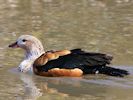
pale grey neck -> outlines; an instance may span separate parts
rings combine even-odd
[[[25,59],[34,60],[41,56],[44,52],[45,53],[46,52],[42,49],[34,48],[33,49],[26,51],[26,55]]]

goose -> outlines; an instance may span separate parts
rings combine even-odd
[[[116,68],[109,66],[110,63],[113,58],[111,55],[102,53],[90,52],[85,51],[81,49],[63,50],[55,51],[53,50],[45,52],[42,44],[39,39],[31,35],[21,35],[15,42],[9,45],[10,48],[21,48],[25,50],[25,56],[23,60],[18,67],[19,71],[22,72],[26,72],[30,70],[32,70],[34,74],[42,76],[51,77],[59,77],[63,76],[70,77],[80,77],[87,74],[103,74],[111,76],[122,77],[123,77],[129,74],[129,73],[127,70]]]

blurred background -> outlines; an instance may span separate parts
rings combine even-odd
[[[14,41],[22,34],[30,34],[35,36],[39,38],[42,42],[46,51],[49,50],[55,50],[68,49],[81,48],[87,51],[94,52],[99,52],[108,53],[114,56],[112,64],[115,66],[119,66],[122,68],[132,70],[133,60],[133,0],[0,0],[0,76],[1,80],[0,85],[0,100],[7,99],[11,100],[15,99],[20,100],[32,100],[39,96],[41,98],[38,100],[43,100],[44,98],[56,100],[63,99],[71,99],[94,100],[132,100],[133,84],[131,76],[126,79],[116,79],[111,77],[99,76],[96,82],[94,80],[94,76],[88,78],[93,80],[89,81],[77,80],[80,81],[79,90],[74,86],[66,83],[66,81],[60,82],[61,79],[56,78],[58,85],[53,85],[52,79],[42,78],[34,76],[35,83],[31,77],[33,76],[25,76],[30,78],[26,80],[24,75],[12,74],[9,70],[18,66],[23,57],[23,51],[19,49],[13,50],[8,48],[8,45]],[[42,89],[42,87],[38,89],[35,85],[43,86],[39,83],[45,83],[45,93]],[[49,94],[48,84],[52,84],[50,87],[55,91]],[[103,86],[103,82],[107,85],[114,84],[113,87],[115,88]],[[95,85],[91,83],[100,84],[99,79],[102,80],[102,85]],[[127,88],[122,89],[118,87],[116,87],[121,85]],[[33,84],[28,85],[24,82],[29,82]],[[71,82],[72,79],[63,79]],[[34,87],[37,89],[29,90]],[[81,96],[78,95],[83,93],[83,95]],[[76,80],[73,84],[78,82]],[[87,91],[86,88],[91,89]],[[86,90],[85,94],[82,92]],[[96,93],[100,90],[100,93]],[[111,89],[113,92],[110,93]],[[37,96],[35,94],[40,95]],[[78,98],[75,96],[79,96]],[[76,92],[79,91],[79,93]]]

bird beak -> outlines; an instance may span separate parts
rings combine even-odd
[[[7,47],[14,48],[18,48],[19,47],[17,43],[18,42],[16,42],[11,44]]]

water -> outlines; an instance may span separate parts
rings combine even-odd
[[[133,98],[132,94],[133,90],[133,60],[133,10],[133,0],[0,0],[0,60],[0,100],[32,100],[36,99],[41,100],[47,99],[48,100],[79,100],[132,100]],[[25,74],[23,73],[19,73],[16,69],[23,57],[23,51],[19,49],[13,50],[7,47],[11,42],[15,41],[16,38],[23,34],[31,34],[39,38],[43,42],[45,50],[58,50],[62,49],[83,48],[84,50],[91,51],[107,53],[111,54],[115,57],[112,63],[113,66],[129,70],[131,74],[130,76],[123,78],[118,78],[102,75],[88,75],[81,78],[69,78],[65,77],[61,78],[50,78],[37,76],[30,73]]]

